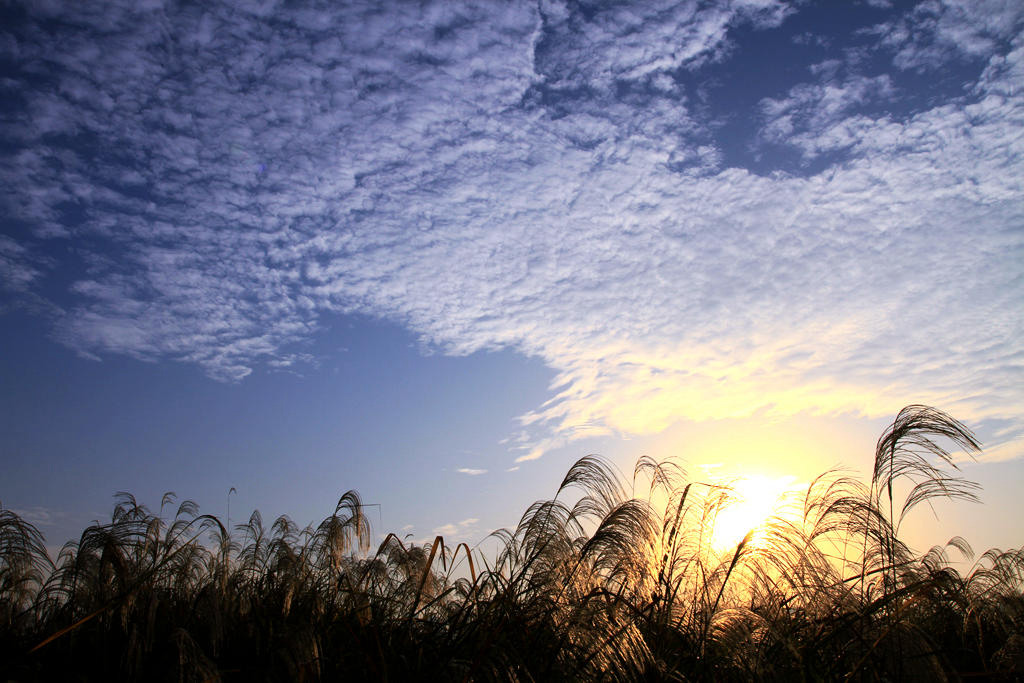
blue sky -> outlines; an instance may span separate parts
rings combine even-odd
[[[231,486],[233,511],[291,514],[300,524],[321,518],[348,487],[381,504],[379,530],[477,539],[553,491],[568,464],[588,452],[603,452],[627,468],[643,452],[684,458],[696,468],[720,464],[804,477],[837,463],[864,469],[879,430],[906,403],[933,404],[970,424],[987,448],[967,473],[986,486],[986,506],[954,517],[979,544],[1020,545],[1019,502],[1004,486],[1024,475],[1024,248],[1024,7],[1013,1],[790,3],[773,1],[604,3],[60,2],[5,3],[0,28],[0,266],[3,504],[30,514],[56,543],[108,510],[113,492],[126,489],[153,503],[168,489],[222,515]]]

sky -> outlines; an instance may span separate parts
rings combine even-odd
[[[679,459],[695,479],[748,473],[804,481],[835,465],[866,472],[879,434],[905,404],[932,404],[968,424],[986,447],[962,472],[983,485],[983,505],[936,506],[909,531],[922,549],[960,533],[981,549],[1024,545],[1018,486],[1024,473],[1024,6],[1014,0],[622,2],[218,2],[33,0],[0,3],[0,503],[32,519],[56,546],[110,512],[116,491],[129,491],[155,509],[166,490],[237,523],[255,509],[306,524],[324,518],[348,488],[362,493],[377,532],[472,541],[515,521],[532,501],[553,495],[566,469],[582,455],[600,452],[629,473],[639,455]]]

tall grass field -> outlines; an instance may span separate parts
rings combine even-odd
[[[676,464],[641,458],[629,478],[598,457],[585,457],[570,468],[553,499],[536,502],[526,510],[516,528],[494,532],[495,552],[473,551],[464,544],[405,544],[394,534],[370,548],[371,528],[355,491],[348,491],[318,527],[299,528],[285,516],[267,525],[258,512],[233,529],[168,494],[156,512],[120,493],[110,521],[88,527],[52,560],[36,527],[0,506],[0,681],[1024,681],[1024,549],[990,550],[977,557],[961,537],[916,556],[900,537],[901,523],[914,509],[937,498],[973,500],[979,488],[959,475],[952,453],[980,449],[967,427],[932,407],[908,406],[878,440],[870,482],[828,471],[813,482],[796,505],[798,514],[779,516],[726,549],[713,542],[714,523],[732,495],[727,487],[689,479]]]

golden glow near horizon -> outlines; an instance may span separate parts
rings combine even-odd
[[[786,519],[793,522],[799,522],[800,511],[793,503],[793,499],[807,485],[800,485],[792,474],[775,477],[760,475],[748,475],[728,482],[729,495],[724,506],[715,518],[711,544],[721,553],[734,549],[749,532],[748,544],[756,546],[759,542],[766,525],[773,518]]]
[[[750,542],[757,545],[766,522],[776,518],[798,525],[801,521],[803,497],[811,481],[824,472],[838,465],[866,474],[872,460],[877,425],[851,425],[840,418],[807,416],[779,418],[764,415],[715,421],[679,423],[649,443],[647,453],[657,461],[673,460],[682,466],[689,482],[722,487],[728,490],[726,502],[716,516],[710,538],[715,551],[722,554],[731,552],[747,533],[753,531]]]

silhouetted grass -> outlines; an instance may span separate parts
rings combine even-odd
[[[979,444],[963,425],[931,407],[908,406],[878,441],[872,480],[866,484],[830,471],[809,486],[799,521],[780,517],[724,554],[711,545],[714,520],[729,498],[728,488],[689,480],[677,465],[641,458],[629,483],[601,458],[584,457],[570,469],[553,499],[531,504],[515,529],[495,532],[500,549],[495,556],[472,555],[464,543],[451,549],[440,536],[432,544],[407,546],[392,534],[372,553],[368,547],[370,528],[355,491],[344,493],[335,511],[315,528],[300,529],[284,516],[266,528],[258,511],[232,532],[187,500],[169,517],[175,498],[167,494],[156,513],[122,492],[109,523],[90,526],[51,562],[39,531],[9,510],[0,510],[0,671],[5,680],[333,681],[340,680],[550,681],[835,680],[1020,680],[1024,673],[1024,550],[989,550],[965,576],[952,569],[947,552],[972,555],[963,538],[916,557],[899,537],[900,523],[915,506],[935,498],[974,499],[977,486],[961,478],[943,442],[976,451]],[[468,575],[452,573],[458,554],[469,558]]]

